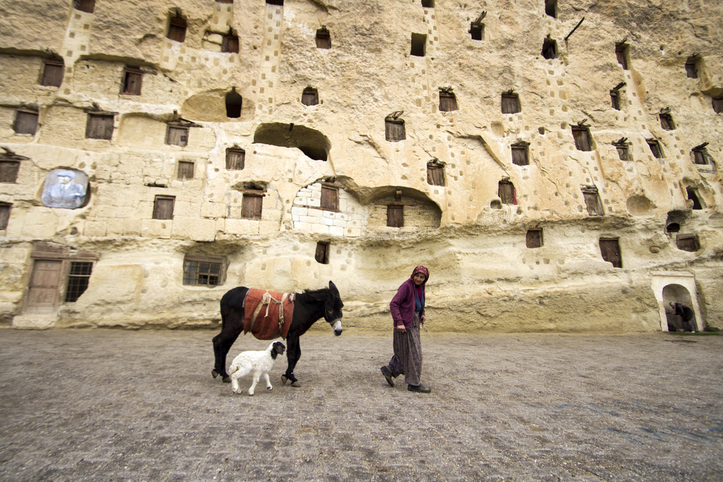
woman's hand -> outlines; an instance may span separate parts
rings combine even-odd
[[[405,325],[401,324],[400,324],[396,326],[396,329],[401,333],[406,333],[406,329]]]

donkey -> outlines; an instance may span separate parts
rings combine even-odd
[[[299,338],[318,320],[323,317],[332,327],[335,335],[339,336],[342,332],[342,326],[341,321],[343,304],[337,287],[330,280],[329,287],[317,290],[306,290],[295,295],[292,320],[287,336],[287,369],[281,380],[285,386],[288,380],[294,388],[301,386],[293,372],[296,365],[301,356]],[[222,326],[221,333],[213,338],[213,343],[215,358],[215,365],[211,375],[215,378],[220,374],[224,383],[231,383],[230,378],[226,370],[226,362],[227,354],[243,329],[245,313],[243,303],[249,288],[245,287],[237,287],[227,292],[222,298],[220,303],[222,320]]]

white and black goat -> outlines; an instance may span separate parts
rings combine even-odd
[[[239,386],[238,379],[248,374],[253,371],[253,382],[248,392],[250,396],[254,396],[254,390],[262,374],[264,376],[268,390],[272,390],[272,386],[269,378],[269,372],[273,367],[276,357],[283,354],[286,348],[284,344],[280,342],[272,342],[266,350],[262,351],[246,351],[239,354],[233,361],[229,369],[233,393],[239,393]]]

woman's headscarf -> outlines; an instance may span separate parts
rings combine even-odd
[[[429,276],[429,271],[425,266],[421,265],[415,267],[412,274],[412,279],[416,274],[420,273],[425,275],[425,279],[424,283],[428,282]]]

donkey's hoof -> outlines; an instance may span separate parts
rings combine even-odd
[[[289,379],[285,376],[283,375],[281,376],[282,384],[285,385],[287,384],[285,383],[287,383]]]
[[[290,385],[293,387],[301,387],[301,386],[298,380],[296,381],[295,381]]]
[[[219,374],[214,368],[212,371],[212,375],[214,379],[217,378],[217,377]]]
[[[230,377],[226,376],[222,378],[224,384],[225,383],[231,383],[231,381]]]

